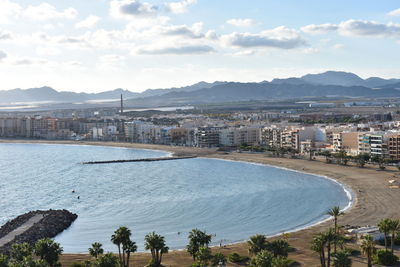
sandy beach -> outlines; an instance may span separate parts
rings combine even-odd
[[[305,172],[330,177],[352,189],[355,195],[354,204],[339,220],[340,225],[364,226],[369,225],[375,225],[383,218],[400,218],[400,189],[390,189],[387,182],[393,179],[400,180],[400,172],[394,168],[388,168],[382,172],[375,166],[368,166],[361,168],[354,166],[342,166],[325,163],[323,158],[312,161],[300,159],[276,158],[268,157],[264,154],[239,153],[235,152],[229,154],[218,152],[214,149],[208,149],[153,145],[123,143],[56,141],[0,140],[0,143],[53,143],[110,146],[162,150],[171,152],[177,155],[193,155],[212,158],[267,164]],[[296,248],[296,252],[290,254],[289,257],[299,262],[303,266],[318,266],[319,257],[309,249],[312,238],[315,233],[326,230],[333,223],[329,221],[306,229],[291,233],[289,237],[289,243]],[[164,266],[190,266],[192,260],[187,252],[179,251],[174,251],[165,256]],[[226,246],[228,247],[221,248],[212,249],[227,254],[234,252],[247,256],[247,247],[245,242]],[[66,254],[62,256],[63,266],[67,266],[71,263],[89,258],[87,255]],[[149,253],[138,253],[133,256],[132,266],[143,266],[149,261]],[[365,266],[362,258],[354,258],[354,266]],[[228,266],[236,266],[229,263]]]

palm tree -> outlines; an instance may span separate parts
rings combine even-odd
[[[311,249],[316,252],[319,253],[320,259],[321,267],[325,267],[326,265],[325,254],[325,250],[326,240],[323,233],[318,233],[314,238],[311,245]]]
[[[364,255],[366,255],[368,260],[368,267],[372,267],[372,257],[376,250],[374,241],[371,235],[366,235],[361,245],[361,249]]]
[[[208,247],[209,243],[211,242],[212,236],[207,234],[204,230],[204,232],[199,230],[200,229],[191,229],[193,230],[189,233],[188,240],[189,238],[189,243],[187,246],[187,250],[194,260],[196,259],[196,255],[200,248],[201,247]]]
[[[169,248],[166,246],[165,239],[163,236],[159,235],[154,232],[150,233],[145,236],[145,249],[151,251],[152,259],[151,266],[157,267],[161,266],[161,263],[163,254],[168,253]]]
[[[338,233],[338,227],[337,225],[338,217],[345,214],[343,212],[342,213],[339,206],[333,206],[327,213],[327,214],[334,217],[334,232],[336,236]],[[336,253],[337,242],[334,242],[334,252]]]
[[[126,227],[119,227],[114,233],[111,238],[111,240],[114,244],[118,246],[119,258],[122,266],[126,266],[125,252],[122,248],[122,254],[121,251],[121,247],[129,242],[130,242],[131,231]]]
[[[58,266],[58,262],[59,258],[63,251],[63,250],[59,243],[57,243],[52,240],[48,238],[44,238],[46,239],[40,239],[40,240],[36,242],[34,249],[35,255],[37,256],[48,264],[48,266],[53,267]]]
[[[349,257],[349,253],[343,250],[333,254],[333,266],[336,267],[351,267],[352,265],[352,261]]]
[[[129,240],[123,244],[123,250],[126,254],[126,267],[129,267],[130,254],[135,252],[137,251],[137,247],[136,243],[130,240]]]
[[[391,220],[387,218],[380,221],[378,225],[379,229],[380,232],[384,233],[385,250],[387,250],[388,246],[387,242],[388,236],[389,231],[390,233],[391,227]]]
[[[389,225],[391,236],[391,250],[392,254],[394,250],[394,244],[395,238],[397,233],[400,232],[400,221],[397,219],[391,219]]]
[[[257,234],[258,235],[251,236],[249,241],[247,242],[249,246],[249,253],[253,255],[255,255],[263,250],[265,250],[267,246],[268,243],[265,235]]]
[[[274,257],[280,256],[287,257],[290,249],[290,246],[288,242],[284,240],[280,239],[279,239],[268,243],[266,247],[267,247],[267,250],[273,253]]]
[[[325,242],[327,250],[327,267],[330,267],[331,263],[331,245],[333,241],[333,244],[336,240],[336,236],[335,232],[331,227],[328,231],[323,234],[324,238],[325,238]]]
[[[102,249],[102,244],[97,242],[93,243],[91,248],[88,249],[89,252],[91,256],[97,259],[99,255],[103,254],[104,252],[103,247]]]
[[[268,251],[264,250],[260,252],[251,260],[250,267],[270,267],[272,264],[273,258],[274,258],[272,253]]]

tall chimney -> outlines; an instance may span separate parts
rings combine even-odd
[[[121,110],[120,111],[122,116],[123,112],[123,96],[121,93]]]

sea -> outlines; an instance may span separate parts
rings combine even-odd
[[[81,164],[86,161],[95,161],[148,158],[170,156],[168,152],[152,150],[134,149],[100,146],[41,144],[0,144],[0,225],[30,210],[66,209],[79,215],[71,227],[55,237],[66,253],[85,253],[93,242],[101,242],[106,251],[116,252],[117,248],[110,240],[112,234],[120,226],[127,226],[132,232],[132,240],[136,242],[140,251],[144,250],[144,235],[154,231],[164,236],[170,249],[177,250],[186,248],[188,232],[196,228],[213,235],[212,245],[228,244],[243,241],[255,234],[264,234],[269,236],[311,226],[328,218],[326,214],[330,207],[339,206],[343,209],[348,208],[352,200],[348,190],[340,184],[325,177],[264,165],[204,158],[198,158],[169,161],[120,163],[114,164],[88,165]]]

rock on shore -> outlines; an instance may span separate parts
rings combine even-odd
[[[60,233],[66,229],[75,221],[78,216],[74,214],[69,211],[64,209],[65,210],[48,210],[44,211],[40,210],[36,211],[32,211],[19,216],[12,220],[8,222],[0,228],[0,239],[6,236],[13,231],[27,222],[28,220],[37,215],[43,215],[43,218],[25,231],[18,235],[10,242],[1,247],[0,248],[0,253],[8,254],[13,243],[22,243],[26,242],[32,245],[40,239],[45,238],[53,238]]]

